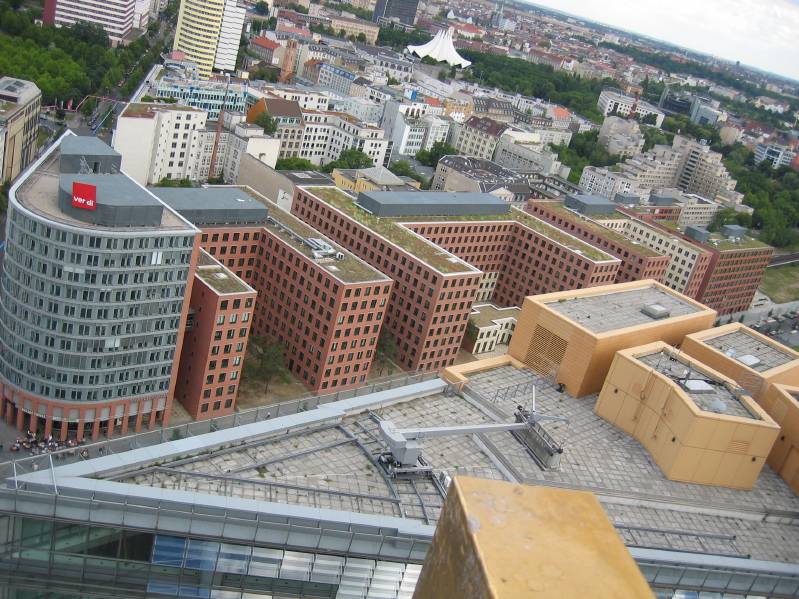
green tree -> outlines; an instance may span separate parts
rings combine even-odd
[[[662,131],[656,127],[644,126],[640,128],[644,136],[645,142],[643,148],[645,152],[651,149],[656,145],[671,145],[673,139],[673,135]]]
[[[355,169],[368,168],[374,166],[372,159],[368,155],[361,151],[353,148],[343,150],[340,154],[338,159],[327,164],[321,169],[328,174],[337,168],[342,169]]]
[[[176,188],[174,187],[186,188],[193,187],[191,180],[187,178],[182,179],[178,179],[163,178],[159,182],[155,184],[155,187],[163,187]]]
[[[359,34],[358,32],[356,39],[357,41],[362,43],[366,43],[367,41],[366,35],[362,32],[360,32]]]
[[[555,71],[550,66],[533,63],[504,55],[496,55],[465,49],[459,51],[462,55],[473,63],[470,68],[461,71],[461,75],[465,80],[478,83],[490,87],[496,87],[504,91],[542,98],[562,105],[597,123],[602,122],[603,116],[596,107],[597,99],[603,88],[610,86],[618,87],[618,83],[611,79],[584,79],[562,71]]]
[[[431,40],[432,36],[425,32],[416,30],[409,32],[389,27],[381,27],[377,39],[377,45],[382,46],[389,46],[397,50],[401,51],[408,45],[421,45]]]
[[[256,13],[260,15],[265,16],[269,14],[269,6],[267,2],[260,0],[255,4],[254,9]]]
[[[402,82],[396,79],[389,75],[387,78],[387,83],[389,86],[398,85]]]
[[[10,182],[4,182],[0,187],[0,215],[5,215],[7,208],[8,196],[8,192],[10,188]]]
[[[391,172],[399,177],[409,177],[419,182],[422,189],[428,189],[430,184],[429,180],[415,171],[413,169],[410,163],[406,160],[399,160],[391,163],[388,168]]]
[[[287,8],[301,14],[308,14],[309,10],[305,7],[301,5],[294,3],[288,3]]]
[[[553,147],[562,163],[571,168],[569,180],[578,183],[585,166],[611,166],[620,161],[620,156],[609,154],[606,149],[598,143],[598,130],[574,134],[570,145],[561,144]]]
[[[436,167],[441,157],[448,155],[454,155],[458,154],[457,149],[443,142],[435,142],[432,146],[430,150],[422,150],[417,153],[415,157],[421,164],[434,168]]]
[[[276,162],[275,170],[296,171],[313,170],[316,168],[309,160],[295,157],[290,157],[286,158],[279,158]]]
[[[253,376],[264,382],[264,393],[268,395],[270,383],[275,382],[288,382],[292,379],[290,373],[286,367],[283,346],[268,337],[260,336],[251,339],[249,352],[256,360],[251,362],[250,371]]]
[[[731,208],[724,208],[717,211],[707,228],[711,231],[716,232],[720,231],[724,225],[733,224],[743,226],[748,228],[751,227],[752,217],[747,213],[743,212],[739,212]]]
[[[382,375],[386,368],[390,367],[397,360],[399,353],[399,348],[393,335],[385,328],[381,329],[376,348],[374,362],[378,370],[378,376]]]
[[[637,119],[640,123],[648,125],[656,125],[657,119],[657,115],[651,113],[647,115]]]
[[[278,126],[277,120],[275,119],[265,111],[262,111],[255,119],[254,124],[261,126],[266,134],[270,135],[274,134],[277,130]]]

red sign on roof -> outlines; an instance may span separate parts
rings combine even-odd
[[[96,186],[89,184],[77,182],[73,182],[72,189],[72,207],[88,210],[95,211],[97,207],[96,198]]]

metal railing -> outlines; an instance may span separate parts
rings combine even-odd
[[[10,478],[35,471],[68,464],[109,454],[115,454],[204,434],[314,409],[322,405],[439,378],[437,372],[411,374],[403,373],[382,378],[362,387],[326,394],[307,393],[293,400],[248,409],[229,415],[167,427],[99,441],[74,448],[65,448],[48,454],[17,458],[0,464],[0,478]]]

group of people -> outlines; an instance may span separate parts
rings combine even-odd
[[[77,447],[86,443],[82,440],[68,439],[64,441],[54,439],[52,435],[45,437],[27,430],[25,437],[17,437],[15,441],[9,448],[10,451],[15,452],[26,450],[33,455],[38,455],[55,452],[66,449],[73,450],[66,453],[73,456]],[[0,443],[0,450],[4,449],[2,443]],[[57,452],[55,456],[61,456]]]

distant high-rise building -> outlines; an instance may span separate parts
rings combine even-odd
[[[80,22],[86,22],[100,25],[108,35],[112,43],[116,44],[129,35],[134,26],[134,15],[136,11],[136,0],[45,0],[43,15],[44,24],[59,26],[70,26]]]
[[[181,4],[173,49],[184,53],[191,60],[198,64],[200,77],[204,79],[209,77],[213,69],[230,71],[234,70],[246,9],[238,5],[237,0],[183,0]]]
[[[373,15],[373,21],[377,23],[394,20],[410,25],[414,24],[418,7],[418,0],[377,0],[376,6]]]

